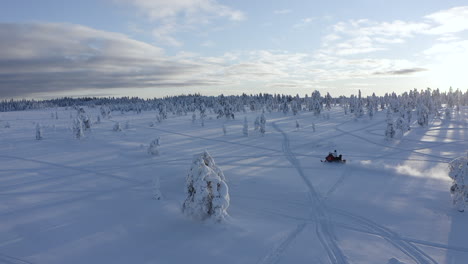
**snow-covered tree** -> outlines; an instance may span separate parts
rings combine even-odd
[[[446,109],[445,107],[445,116],[446,120],[450,120],[451,118],[451,109],[447,107]]]
[[[223,135],[226,136],[227,132],[227,130],[225,124],[223,124],[222,129],[223,131]]]
[[[160,141],[160,137],[158,137],[152,141],[151,142],[147,150],[150,155],[153,155],[158,156],[159,154]]]
[[[244,117],[243,133],[244,136],[248,137],[249,133],[248,124],[247,117]]]
[[[227,186],[224,175],[220,168],[215,163],[212,157],[206,151],[200,154],[195,155],[190,169],[186,178],[186,186],[185,190],[187,197],[183,205],[182,209],[185,214],[190,217],[201,220],[210,219],[214,220],[218,222],[222,221],[228,216],[227,211],[230,199]]]
[[[395,134],[395,130],[393,124],[393,117],[390,109],[387,109],[387,114],[386,119],[387,125],[385,133],[385,138],[388,140],[390,140],[394,138]]]
[[[420,126],[428,126],[429,122],[429,110],[423,103],[419,103],[417,110],[417,116],[418,120],[417,121]]]
[[[121,122],[116,122],[113,128],[113,131],[120,132],[118,131],[122,131],[122,129],[120,123]]]
[[[320,114],[323,108],[322,100],[319,90],[318,92],[317,90],[313,92],[311,96],[312,103],[311,104],[311,109],[314,113],[315,116],[321,115]]]
[[[316,130],[315,123],[312,123],[312,129],[314,133]]]
[[[105,106],[101,106],[100,108],[101,116],[106,119],[112,118],[111,117],[111,111],[109,107]]]
[[[299,120],[296,120],[296,124],[295,127],[296,125],[296,130],[299,130],[300,129],[300,125],[298,121]]]
[[[260,126],[260,117],[257,116],[254,123],[254,129],[255,131],[259,130]]]
[[[194,124],[196,120],[196,116],[195,112],[193,112],[192,117],[192,124]]]
[[[264,113],[262,113],[260,117],[260,132],[263,137],[266,131],[266,119],[264,115]]]
[[[468,200],[468,185],[466,185],[465,181],[468,180],[468,152],[467,155],[457,158],[453,160],[449,163],[449,177],[452,179],[453,183],[450,190],[453,198],[453,203],[460,212],[463,212],[465,208],[465,204]]]
[[[36,132],[35,134],[36,140],[40,140],[43,139],[42,134],[42,129],[39,123],[37,123],[36,126]]]
[[[80,107],[78,110],[77,118],[78,118],[82,121],[83,127],[86,131],[87,130],[91,128],[91,121],[89,117],[86,113],[84,109],[85,108]]]
[[[79,118],[75,118],[72,129],[74,137],[78,139],[83,138],[84,136],[84,130],[82,120]]]

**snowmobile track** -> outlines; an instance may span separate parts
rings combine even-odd
[[[314,217],[316,221],[316,232],[321,243],[327,253],[331,263],[340,263],[338,264],[348,263],[346,256],[343,253],[336,242],[336,237],[334,233],[333,227],[330,223],[325,205],[321,200],[320,196],[304,173],[299,162],[290,149],[290,143],[287,134],[283,131],[274,122],[272,127],[283,135],[283,142],[282,147],[285,155],[289,162],[292,164],[299,174],[309,190],[309,195],[313,207]]]
[[[261,260],[256,263],[261,264],[274,264],[278,262],[281,257],[283,253],[288,247],[302,231],[303,231],[307,224],[305,223],[301,223],[288,235],[287,235],[283,241],[268,254],[261,259]]]
[[[0,254],[0,263],[11,264],[33,264],[32,262],[28,262],[28,261],[17,258],[2,254]]]
[[[396,248],[412,259],[418,264],[438,264],[435,260],[423,251],[410,242],[403,239],[396,233],[391,230],[390,229],[376,223],[371,220],[339,209],[335,209],[331,208],[330,210],[334,211],[337,213],[352,219],[364,227],[374,232],[390,243]]]

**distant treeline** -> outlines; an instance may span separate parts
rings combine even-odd
[[[194,111],[201,108],[208,108],[217,113],[238,112],[248,109],[252,111],[258,110],[291,112],[295,113],[306,110],[320,112],[323,107],[328,108],[332,105],[339,105],[353,108],[352,105],[370,106],[382,109],[389,105],[403,103],[415,106],[419,101],[423,100],[427,103],[437,106],[444,104],[450,107],[468,106],[468,90],[464,92],[451,89],[447,92],[441,92],[437,89],[428,89],[419,91],[415,89],[398,95],[394,93],[387,93],[383,96],[373,96],[361,97],[361,91],[357,95],[333,97],[328,93],[322,97],[319,91],[313,91],[310,97],[307,93],[304,97],[279,94],[248,94],[226,96],[222,95],[216,96],[203,96],[199,94],[194,94],[148,99],[133,97],[90,97],[74,98],[68,97],[46,100],[0,100],[0,112],[55,108],[60,107],[78,107],[82,106],[95,107],[106,106],[112,111],[137,111],[160,110],[162,107],[175,114],[181,114]]]

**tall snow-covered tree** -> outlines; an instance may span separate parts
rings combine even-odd
[[[323,108],[322,99],[319,91],[316,90],[312,93],[311,98],[311,107],[314,114],[316,116],[320,115],[321,112]]]
[[[468,201],[468,186],[466,181],[468,181],[468,152],[467,155],[457,158],[453,160],[449,163],[449,177],[452,179],[453,183],[450,190],[453,198],[453,203],[460,212],[464,212],[466,202]]]
[[[72,129],[74,137],[78,139],[80,139],[84,137],[84,129],[82,120],[79,118],[75,118],[74,120]]]
[[[387,109],[387,113],[386,118],[387,126],[385,132],[385,137],[388,141],[389,140],[393,139],[395,135],[395,131],[393,123],[393,117],[390,109]]]
[[[206,150],[205,152],[194,156],[191,167],[186,178],[185,192],[187,197],[183,204],[182,211],[188,216],[200,220],[211,219],[218,222],[222,221],[228,216],[227,209],[229,206],[230,199],[228,189],[223,172],[221,170],[215,163],[213,159]]]
[[[262,135],[263,136],[265,135],[266,129],[266,119],[264,113],[262,113],[260,117],[260,132]]]

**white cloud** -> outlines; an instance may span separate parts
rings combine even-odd
[[[121,88],[141,88],[150,87],[154,88],[187,87],[200,86],[205,87],[223,82],[223,80],[210,78],[210,74],[218,68],[220,61],[216,62],[210,58],[186,57],[171,57],[164,54],[163,50],[155,46],[131,39],[122,34],[97,30],[84,26],[68,24],[36,23],[32,24],[0,24],[0,59],[0,97],[38,93],[49,93],[59,91],[96,89],[101,90]]]
[[[314,21],[317,19],[313,17],[307,17],[309,18],[305,18],[301,19],[301,21],[293,25],[293,28],[300,28],[305,27],[309,25]]]
[[[152,33],[156,40],[163,44],[179,47],[183,44],[173,36],[180,31],[189,31],[200,25],[204,25],[211,24],[213,20],[221,18],[233,21],[241,21],[247,19],[243,12],[221,4],[214,0],[173,0],[169,1],[165,0],[115,0],[115,1],[128,4],[136,8],[155,25]]]
[[[292,12],[292,10],[290,9],[283,9],[279,10],[275,10],[273,13],[277,15],[288,14]]]
[[[462,32],[463,31],[468,30],[468,6],[462,6],[460,7],[455,7],[447,10],[443,10],[426,16],[424,17],[426,18],[438,24],[438,25],[430,29],[427,33],[434,34],[438,34],[438,35],[442,34]]]

